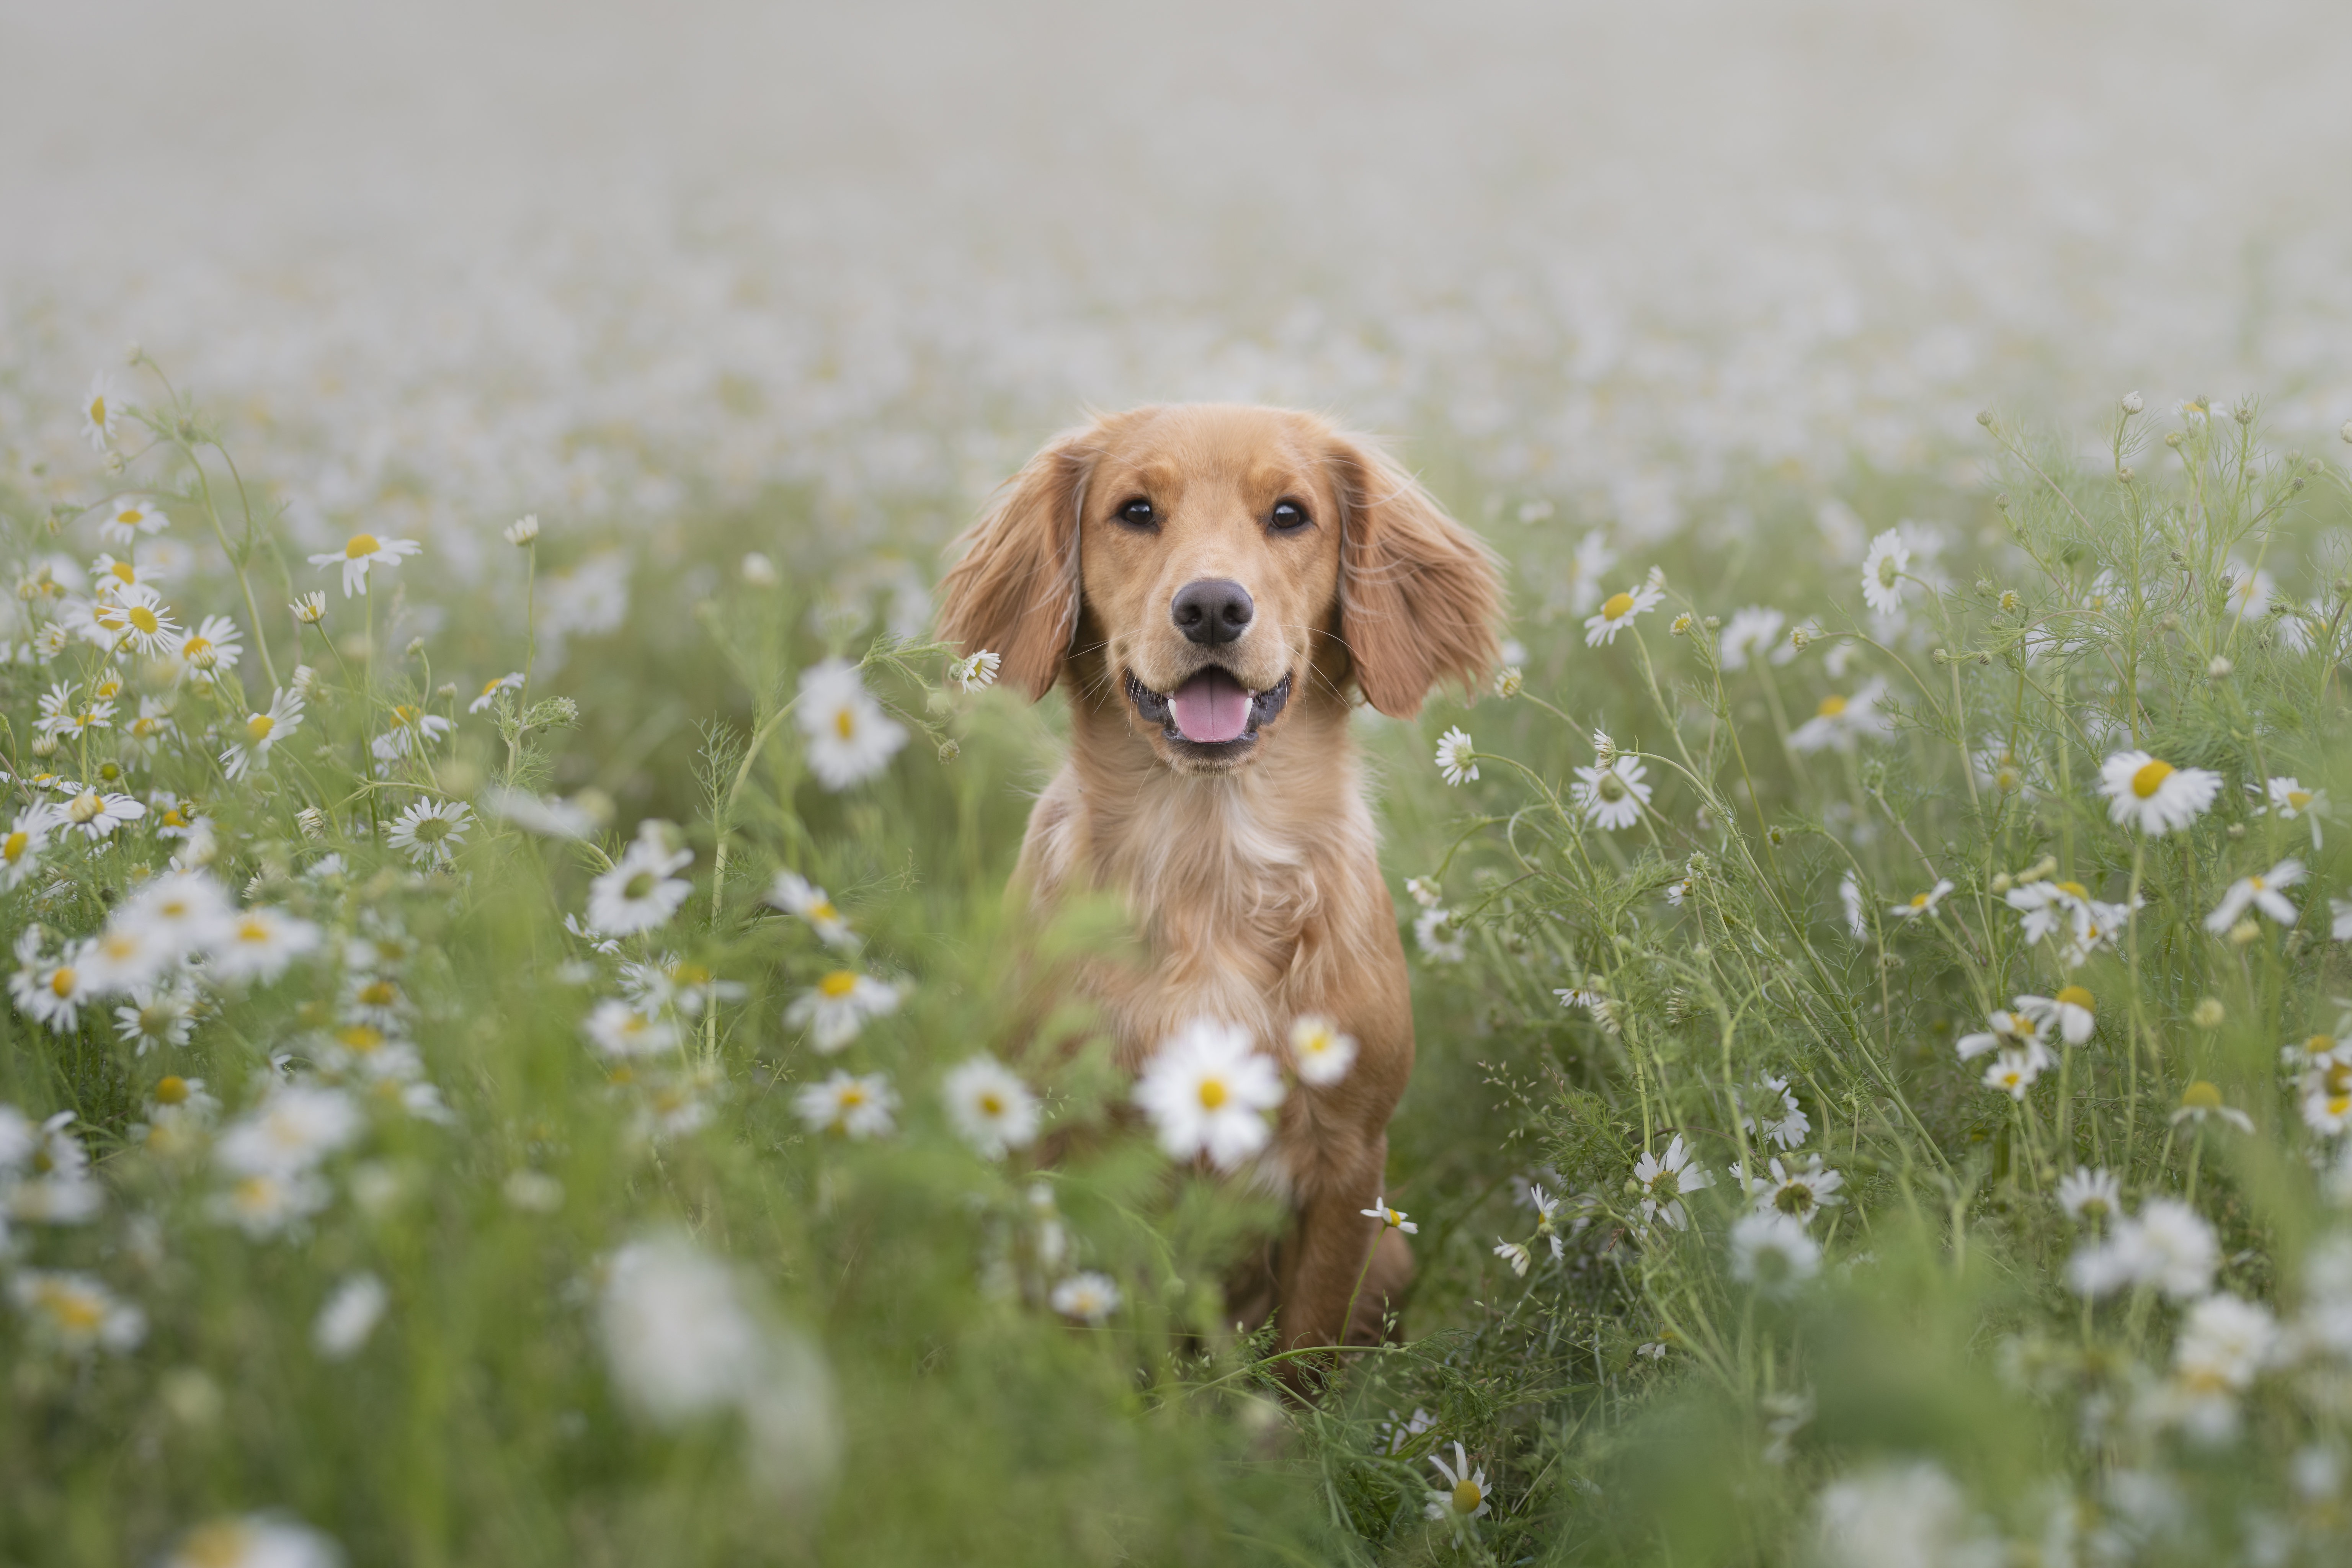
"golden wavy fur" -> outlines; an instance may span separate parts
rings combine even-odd
[[[1096,419],[1051,441],[1005,488],[945,580],[942,635],[966,650],[997,650],[1003,681],[1040,698],[1059,680],[1070,694],[1073,741],[1066,763],[1033,809],[1013,895],[1046,906],[1068,889],[1116,890],[1144,936],[1144,963],[1097,963],[1084,982],[1108,1011],[1123,1066],[1133,1071],[1178,1027],[1201,1016],[1246,1026],[1267,1054],[1284,1057],[1293,1019],[1322,1014],[1360,1043],[1355,1068],[1336,1086],[1293,1089],[1256,1174],[1292,1203],[1296,1226],[1231,1286],[1234,1315],[1245,1322],[1276,1313],[1284,1348],[1370,1342],[1412,1267],[1402,1236],[1360,1215],[1382,1191],[1387,1125],[1410,1074],[1414,1047],[1406,970],[1349,723],[1357,693],[1384,713],[1410,717],[1439,680],[1473,684],[1496,660],[1496,575],[1486,550],[1379,449],[1308,413],[1200,404],[1147,407]],[[1255,729],[1231,742],[1203,745],[1179,735],[1165,698],[1213,664],[1252,695]],[[1213,643],[1179,625],[1181,591],[1197,584],[1240,584],[1251,606],[1245,629]],[[1341,1319],[1374,1247],[1380,1248],[1351,1322]]]

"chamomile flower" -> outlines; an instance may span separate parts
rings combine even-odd
[[[1949,879],[1939,879],[1931,889],[1913,895],[1910,899],[1890,906],[1889,911],[1893,916],[1902,919],[1934,915],[1942,900],[1955,887]]]
[[[1355,1062],[1359,1047],[1355,1037],[1340,1031],[1331,1020],[1319,1015],[1304,1015],[1294,1020],[1288,1035],[1292,1065],[1303,1083],[1324,1088],[1343,1080]]]
[[[1376,1196],[1374,1205],[1360,1212],[1364,1217],[1373,1217],[1380,1221],[1383,1229],[1395,1229],[1408,1235],[1418,1234],[1418,1224],[1411,1221],[1404,1212],[1386,1205],[1384,1195]]]
[[[1982,1081],[1986,1087],[2007,1094],[2021,1102],[2046,1064],[2046,1052],[2036,1051],[2008,1049],[2000,1050],[1986,1069]]]
[[[1190,1160],[1205,1154],[1220,1169],[1233,1170],[1265,1147],[1271,1134],[1265,1116],[1283,1100],[1285,1089],[1274,1061],[1255,1052],[1247,1030],[1207,1019],[1196,1019],[1163,1043],[1144,1067],[1133,1093],[1151,1121],[1164,1150],[1176,1160]]]
[[[1517,1277],[1524,1278],[1531,1268],[1532,1258],[1526,1245],[1498,1237],[1497,1243],[1490,1249],[1494,1255],[1507,1262]]]
[[[1849,870],[1842,879],[1840,885],[1840,899],[1849,935],[1857,942],[1868,940],[1870,928],[1864,913],[1864,898],[1857,876]]]
[[[524,683],[523,672],[510,672],[489,680],[468,704],[468,712],[475,714],[483,712],[493,705],[501,692],[520,689]]]
[[[145,498],[123,494],[100,510],[99,530],[101,540],[110,546],[128,549],[143,534],[150,535],[161,532],[169,523],[164,513]]]
[[[217,1223],[235,1226],[252,1240],[264,1240],[300,1227],[304,1220],[324,1209],[332,1199],[332,1187],[314,1172],[262,1171],[234,1177],[225,1188],[213,1194],[207,1205],[209,1213]]]
[[[38,716],[36,725],[37,732],[64,740],[98,729],[110,728],[115,708],[113,701],[94,699],[84,700],[77,683],[57,682],[38,699]]]
[[[1809,753],[1827,749],[1852,751],[1858,739],[1883,737],[1892,726],[1878,706],[1885,692],[1885,680],[1874,678],[1850,695],[1832,693],[1822,698],[1813,715],[1790,733],[1789,744],[1796,752]]]
[[[94,1277],[86,1273],[27,1268],[19,1271],[10,1282],[10,1292],[18,1310],[26,1319],[33,1336],[69,1354],[84,1355],[100,1349],[121,1354],[134,1349],[145,1336],[146,1320],[142,1310],[122,1300]]]
[[[1476,763],[1476,755],[1471,735],[1458,727],[1451,727],[1441,736],[1435,750],[1435,764],[1447,785],[1458,786],[1466,781],[1476,781],[1480,776]]]
[[[1688,1227],[1688,1215],[1682,1200],[1684,1194],[1712,1185],[1714,1178],[1705,1168],[1693,1163],[1681,1132],[1675,1133],[1662,1154],[1644,1152],[1636,1162],[1633,1174],[1642,1194],[1640,1205],[1644,1220],[1660,1220],[1677,1230]]]
[[[825,788],[839,793],[880,773],[908,741],[908,731],[887,714],[866,689],[856,668],[842,659],[831,659],[802,671],[794,717],[803,734],[809,768]]]
[[[1729,1234],[1730,1272],[1736,1281],[1752,1286],[1764,1296],[1784,1298],[1793,1294],[1820,1270],[1821,1247],[1800,1220],[1778,1210],[1765,1209],[1748,1214],[1734,1224]]]
[[[676,1024],[667,1019],[655,1016],[639,1007],[615,998],[600,1002],[583,1021],[583,1028],[597,1049],[610,1057],[625,1058],[656,1055],[677,1050],[680,1038]]]
[[[2074,1172],[2061,1179],[2054,1197],[2069,1218],[2080,1222],[2102,1223],[2121,1214],[2121,1191],[2119,1178],[2105,1168],[2094,1169],[2078,1165]]]
[[[2291,858],[2278,862],[2266,872],[2242,878],[2232,883],[2205,921],[2206,930],[2218,935],[2228,931],[2249,909],[2257,910],[2281,925],[2294,925],[2300,913],[2281,890],[2301,882],[2306,871],[2300,861]]]
[[[60,826],[63,830],[78,830],[92,841],[102,839],[124,825],[147,816],[147,806],[129,795],[78,785],[65,785]]]
[[[2015,1009],[2032,1020],[2041,1031],[2054,1027],[2067,1045],[2079,1046],[2088,1041],[2095,1028],[2096,1004],[2093,993],[2082,985],[2069,984],[2049,997],[2022,994],[2012,998]]]
[[[1811,1131],[1810,1119],[1791,1089],[1789,1078],[1767,1075],[1738,1097],[1742,1108],[1742,1129],[1769,1141],[1784,1151],[1801,1145]],[[1746,1110],[1746,1100],[1751,1093],[1759,1103],[1753,1116]]]
[[[525,515],[501,531],[501,536],[510,544],[520,549],[534,544],[541,533],[541,526],[536,513]]]
[[[1988,1015],[1989,1024],[1987,1030],[1962,1036],[1956,1044],[1959,1058],[1965,1062],[1991,1050],[2017,1051],[2046,1058],[2042,1037],[2044,1022],[2033,1013],[2021,1007],[2016,1010],[1994,1010]]]
[[[2218,773],[2203,769],[2181,769],[2141,751],[2126,751],[2110,755],[2102,765],[2102,791],[2109,797],[2111,820],[2116,825],[2134,827],[2152,837],[2186,828],[2211,806],[2222,781]]]
[[[383,1280],[373,1273],[362,1272],[345,1278],[323,1303],[311,1329],[311,1343],[320,1355],[330,1361],[347,1360],[363,1347],[390,1303],[390,1294]]]
[[[242,727],[242,738],[220,752],[220,762],[228,778],[237,780],[268,769],[271,748],[300,729],[306,710],[300,694],[287,687],[276,689],[267,711],[249,713]]]
[[[38,868],[40,853],[47,847],[50,833],[62,817],[55,806],[38,803],[16,816],[4,837],[0,835],[0,888],[12,889],[19,886]]]
[[[177,732],[171,708],[167,703],[152,697],[142,697],[138,715],[123,727],[120,742],[121,754],[126,762],[142,764],[152,763],[165,742],[174,740]]]
[[[1806,1224],[1823,1207],[1842,1205],[1846,1200],[1839,1194],[1844,1179],[1840,1172],[1825,1167],[1821,1154],[1814,1153],[1801,1166],[1774,1156],[1769,1163],[1769,1178],[1760,1176],[1750,1182],[1748,1189],[1756,1209],[1783,1214]]]
[[[236,912],[226,889],[207,872],[180,870],[159,875],[140,887],[123,904],[118,919],[135,919],[163,935],[178,954],[205,949],[226,938]]]
[[[322,621],[325,613],[326,602],[323,592],[314,591],[300,595],[288,606],[297,623],[303,625],[318,625]]]
[[[224,1129],[215,1149],[215,1160],[225,1171],[239,1175],[264,1174],[286,1175],[306,1173],[358,1140],[365,1127],[365,1116],[358,1101],[341,1089],[309,1082],[292,1082],[274,1086],[258,1103]]]
[[[180,952],[169,937],[150,922],[125,909],[80,946],[79,962],[85,983],[94,995],[127,993],[145,986],[178,960]]]
[[[843,951],[855,950],[858,940],[824,889],[787,868],[778,872],[764,900],[772,906],[800,917],[824,943]]]
[[[1865,600],[1874,611],[1882,615],[1895,615],[1900,611],[1905,579],[1912,552],[1903,541],[1900,529],[1890,529],[1878,535],[1872,542],[1863,563],[1862,587]]]
[[[166,983],[131,991],[128,1004],[113,1009],[117,1037],[141,1057],[155,1049],[184,1047],[192,1037],[196,997],[184,984]]]
[[[824,1081],[803,1087],[796,1095],[793,1105],[796,1113],[813,1131],[832,1132],[855,1141],[890,1134],[895,1129],[894,1112],[898,1100],[883,1074],[858,1076],[839,1069]]]
[[[1092,1326],[1100,1326],[1120,1305],[1121,1294],[1114,1281],[1101,1273],[1082,1270],[1057,1282],[1048,1297],[1049,1304],[1055,1312]]]
[[[470,820],[470,808],[465,802],[431,800],[414,802],[396,817],[385,838],[389,847],[404,851],[417,866],[450,865],[454,849],[463,843]]]
[[[2032,768],[2018,748],[2006,740],[1997,736],[1990,738],[1973,755],[1971,763],[1979,783],[2003,795],[2031,796],[2034,792]]]
[[[949,678],[958,689],[966,693],[985,689],[993,684],[1002,663],[1001,654],[983,649],[951,662],[948,669]]]
[[[415,541],[394,538],[379,539],[372,534],[362,532],[352,535],[341,551],[309,556],[310,564],[328,569],[341,568],[342,591],[345,598],[366,594],[371,567],[379,564],[388,568],[397,566],[403,558],[420,552],[422,546]]]
[[[2271,810],[2283,819],[2291,820],[2309,818],[2315,850],[2322,847],[2321,821],[2327,812],[2329,802],[2325,790],[2306,790],[2294,776],[2269,778],[2264,788]]]
[[[1036,1096],[1017,1074],[986,1053],[974,1056],[949,1072],[941,1088],[950,1121],[960,1134],[986,1158],[1002,1159],[1009,1150],[1025,1147],[1036,1138],[1041,1112]]]
[[[2219,1241],[2210,1225],[2186,1203],[2167,1197],[2146,1201],[2137,1214],[2114,1225],[2105,1242],[2076,1253],[2067,1267],[2070,1283],[2082,1294],[2097,1297],[2129,1285],[2150,1285],[2176,1302],[2192,1300],[2208,1292],[2220,1260]]]
[[[1735,671],[1747,669],[1752,660],[1769,655],[1780,639],[1787,622],[1783,613],[1766,606],[1748,606],[1733,612],[1721,633],[1719,658],[1723,668]]]
[[[429,748],[455,729],[451,720],[425,711],[415,704],[398,703],[387,709],[385,731],[371,741],[371,751],[380,763],[387,763]]]
[[[29,924],[19,936],[15,950],[18,966],[10,978],[10,992],[20,1012],[60,1035],[70,1033],[78,1026],[80,1009],[94,994],[83,969],[78,944],[70,944],[54,957],[46,952],[44,928]]]
[[[179,654],[185,635],[154,589],[140,585],[124,587],[115,595],[113,618],[119,626],[119,647],[127,647],[144,656],[168,658]]]
[[[1459,963],[1466,959],[1466,932],[1452,910],[1441,905],[1424,909],[1415,917],[1414,929],[1417,946],[1430,961],[1444,963]]]
[[[2208,1119],[2216,1117],[2241,1131],[2252,1134],[2256,1126],[2248,1113],[2227,1105],[2218,1086],[2209,1080],[2198,1079],[2189,1084],[2183,1091],[2180,1101],[2170,1119],[2175,1125],[2187,1121],[2201,1126]]]
[[[2352,1124],[2352,1065],[2339,1060],[2325,1060],[2302,1076],[2298,1087],[2301,1094],[2299,1108],[2303,1121],[2314,1131],[2326,1137],[2341,1136]]]
[[[1584,620],[1586,644],[1589,647],[1613,644],[1616,636],[1640,615],[1654,607],[1663,600],[1663,573],[1654,566],[1644,583],[1613,595],[1601,603],[1597,612]]]
[[[82,433],[94,451],[103,452],[109,448],[121,423],[122,411],[112,396],[109,377],[102,372],[94,375],[82,405],[83,421]]]
[[[901,995],[896,987],[860,972],[846,969],[829,972],[801,994],[787,1008],[782,1018],[787,1028],[807,1028],[812,1047],[824,1055],[840,1051],[856,1038],[868,1020],[889,1014],[898,1006]]]
[[[1653,788],[1643,782],[1647,768],[1633,756],[1621,753],[1607,764],[1575,768],[1578,782],[1570,789],[1573,801],[1584,810],[1588,820],[1609,831],[1622,830],[1638,824],[1652,797]]]
[[[1454,1464],[1449,1466],[1441,1453],[1433,1453],[1428,1459],[1446,1483],[1444,1489],[1432,1489],[1428,1495],[1424,1516],[1433,1521],[1445,1521],[1459,1528],[1466,1528],[1468,1521],[1490,1512],[1491,1501],[1483,1468],[1473,1468],[1462,1443],[1454,1443]]]
[[[316,950],[322,937],[317,925],[272,906],[261,905],[240,911],[227,922],[226,930],[207,945],[211,957],[210,973],[226,982],[273,982],[288,969],[295,959]]]
[[[662,826],[650,819],[641,824],[637,837],[613,867],[592,881],[587,906],[587,924],[596,932],[612,938],[631,935],[666,924],[691,892],[691,883],[674,875],[692,861],[692,851],[683,848],[671,849]]]

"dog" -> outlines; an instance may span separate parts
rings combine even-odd
[[[1349,721],[1358,696],[1386,715],[1411,717],[1441,680],[1472,690],[1497,659],[1498,576],[1490,553],[1376,446],[1307,412],[1229,405],[1171,405],[1100,416],[1048,442],[967,532],[942,589],[941,637],[965,652],[996,651],[1001,682],[1039,700],[1059,681],[1069,692],[1071,743],[1066,761],[1033,808],[1010,897],[1039,911],[1077,890],[1120,896],[1143,939],[1143,962],[1095,963],[1081,982],[1106,1012],[1121,1067],[1133,1073],[1181,1026],[1202,1016],[1248,1029],[1261,1052],[1285,1058],[1294,1020],[1319,1015],[1359,1042],[1352,1070],[1328,1088],[1294,1083],[1255,1176],[1286,1198],[1293,1222],[1265,1256],[1227,1283],[1229,1313],[1246,1330],[1273,1318],[1283,1350],[1377,1342],[1413,1267],[1403,1236],[1366,1212],[1384,1190],[1387,1127],[1411,1072],[1415,1048],[1406,968]]]

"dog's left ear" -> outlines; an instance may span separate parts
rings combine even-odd
[[[1386,454],[1361,437],[1334,435],[1329,457],[1341,513],[1340,637],[1349,652],[1355,679],[1368,700],[1382,713],[1403,718],[1417,713],[1429,689],[1443,679],[1457,681],[1470,693],[1500,656],[1494,627],[1501,608],[1499,577],[1491,553]]]

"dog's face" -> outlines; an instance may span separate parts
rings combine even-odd
[[[942,635],[971,651],[987,647],[1003,656],[1003,679],[1041,696],[1074,658],[1165,763],[1186,772],[1214,772],[1246,765],[1280,728],[1286,711],[1310,693],[1339,694],[1351,679],[1383,712],[1411,714],[1436,679],[1476,679],[1495,658],[1496,584],[1484,552],[1410,479],[1372,448],[1311,415],[1269,408],[1206,405],[1145,408],[1100,419],[1052,443],[1014,479],[998,506],[967,536],[968,551],[946,581]]]

